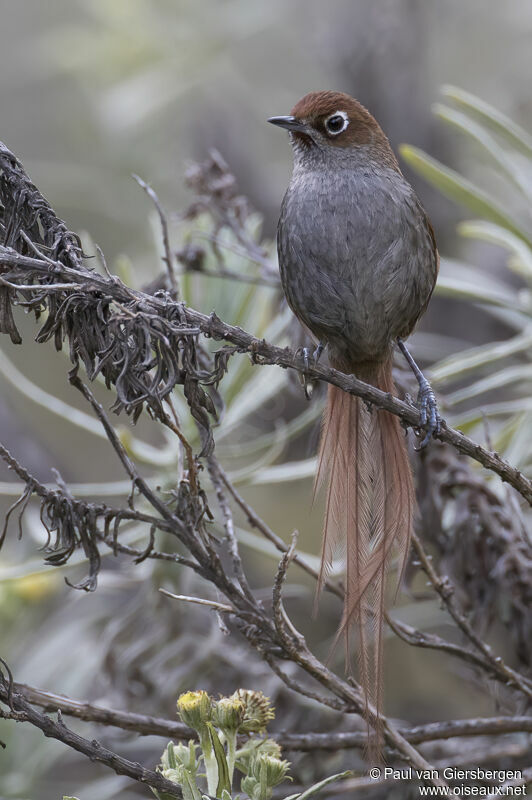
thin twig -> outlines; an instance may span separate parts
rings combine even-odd
[[[163,588],[159,588],[160,593],[168,597],[178,600],[212,608],[224,613],[235,613],[234,608],[228,605],[217,602],[195,597],[175,594]]]
[[[279,552],[284,553],[288,550],[288,546],[267,524],[245,500],[230,480],[226,472],[220,464],[220,475],[227,489],[237,504],[245,514],[248,521],[252,527],[260,531],[265,538],[274,544],[274,545]],[[303,557],[296,552],[293,552],[292,561],[302,568],[308,574],[317,579],[319,575],[318,570],[314,569]],[[343,599],[344,594],[342,588],[330,580],[326,580],[324,585],[327,590]]]
[[[523,693],[528,699],[532,699],[532,686],[528,679],[506,664],[500,656],[496,656],[489,645],[480,638],[469,621],[458,607],[454,595],[454,588],[448,578],[438,575],[418,536],[413,534],[412,539],[413,545],[422,567],[435,590],[442,600],[449,613],[459,628],[473,645],[483,656],[493,672],[508,685],[514,687]]]
[[[144,735],[153,735],[185,741],[196,737],[195,732],[182,723],[173,720],[98,706],[20,683],[14,683],[13,688],[29,702],[51,712],[60,710],[65,714],[85,721],[108,725]],[[443,721],[412,727],[399,727],[401,732],[409,742],[413,744],[457,738],[488,736],[502,736],[513,733],[532,733],[532,716],[518,717],[501,717]],[[297,734],[282,731],[275,734],[275,738],[282,748],[291,751],[336,750],[354,748],[364,748],[367,743],[367,735],[364,731],[356,732],[313,732]]]
[[[5,703],[9,703],[11,709],[17,713],[17,721],[28,722],[41,730],[46,737],[57,739],[73,749],[87,756],[90,760],[102,763],[114,770],[118,775],[125,775],[137,781],[177,798],[183,798],[181,790],[177,785],[164,778],[161,774],[149,769],[144,768],[141,764],[125,759],[102,745],[95,739],[89,741],[68,728],[59,718],[57,722],[53,720],[47,715],[38,711],[16,690],[10,691],[4,680],[0,678],[0,700]]]
[[[162,235],[164,250],[164,259],[166,266],[172,295],[175,301],[179,300],[179,287],[177,279],[177,271],[175,258],[172,252],[169,239],[169,231],[167,217],[156,193],[151,186],[150,186],[137,175],[133,173],[133,177],[148,195],[154,204],[158,214],[161,226]]]
[[[225,494],[224,487],[223,471],[214,453],[209,456],[207,463],[210,475],[224,521],[224,527],[228,544],[232,559],[233,569],[240,586],[245,594],[252,603],[256,603],[244,571],[236,537],[231,509]]]

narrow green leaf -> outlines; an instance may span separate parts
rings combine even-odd
[[[481,409],[476,408],[462,414],[457,415],[453,417],[454,427],[468,433],[487,418],[518,414],[522,412],[532,411],[532,400],[528,399],[519,399],[498,403],[483,405]]]
[[[336,774],[325,779],[306,790],[303,793],[293,794],[283,800],[306,800],[315,795],[328,785],[333,782],[349,777],[353,775],[352,771],[349,770],[344,772]]]
[[[187,770],[183,770],[183,781],[182,787],[184,800],[200,800],[201,795],[198,787],[195,780],[194,776],[190,774]]]
[[[258,471],[264,469],[268,469],[273,462],[277,460],[284,448],[284,441],[279,437],[273,437],[270,448],[252,463],[247,465],[241,469],[230,472],[232,482],[236,484],[249,482]]]
[[[217,797],[221,797],[222,792],[225,790],[230,793],[231,789],[228,766],[225,752],[217,733],[212,723],[208,722],[206,724],[218,767],[218,783],[216,793]]]
[[[100,423],[89,414],[66,403],[57,397],[45,391],[31,381],[12,363],[3,350],[0,350],[0,372],[7,381],[18,391],[30,400],[46,410],[58,416],[62,420],[80,428],[100,438],[106,439],[105,433]]]
[[[315,474],[316,462],[316,457],[308,459],[271,466],[256,471],[253,475],[251,481],[252,484],[278,483],[283,483],[287,481],[300,480],[306,478],[311,477]]]
[[[178,763],[175,757],[174,747],[173,746],[173,742],[168,742],[166,753],[167,751],[168,764],[170,768],[174,769],[178,769]]]
[[[518,365],[511,366],[489,375],[467,386],[445,396],[445,403],[451,406],[479,396],[493,390],[516,382],[529,384],[532,379],[532,365]]]
[[[490,156],[506,175],[524,195],[526,199],[530,199],[532,186],[529,180],[526,180],[526,174],[518,166],[508,153],[484,127],[459,111],[450,108],[440,103],[435,103],[432,108],[433,113],[445,122],[452,125],[476,141]]]
[[[321,415],[322,409],[320,402],[312,402],[296,417],[288,422],[282,419],[276,420],[276,428],[273,434],[270,432],[257,436],[244,442],[225,442],[228,432],[223,423],[217,434],[218,445],[222,440],[224,443],[224,453],[240,457],[252,454],[260,450],[271,446],[272,436],[278,436],[286,443],[309,427]],[[235,421],[233,428],[237,425]]]
[[[518,309],[525,312],[529,310],[519,300],[515,294],[506,288],[498,292],[490,283],[489,278],[481,283],[479,275],[476,283],[468,281],[465,276],[461,278],[443,274],[438,279],[436,293],[440,296],[450,297],[454,299],[465,300],[473,302],[501,307],[507,309]]]
[[[225,415],[224,424],[231,427],[236,421],[240,423],[243,419],[253,413],[272,397],[279,393],[286,380],[286,376],[282,370],[267,366],[261,368],[259,375],[247,363],[249,378],[238,393],[233,398]],[[250,380],[253,373],[254,381]]]
[[[530,411],[523,411],[523,413],[518,415],[506,423],[501,430],[497,431],[497,435],[494,441],[494,449],[499,452],[503,451],[506,457],[510,463],[521,469],[525,469],[531,462],[530,443],[532,436],[532,415]]]
[[[529,244],[531,243],[530,235],[514,223],[514,221],[496,201],[492,199],[488,193],[478,187],[455,171],[428,155],[418,148],[408,145],[401,145],[400,152],[407,163],[430,183],[452,200],[466,207],[480,216],[495,222],[510,230]]]
[[[523,151],[528,157],[532,158],[532,137],[511,119],[504,114],[476,96],[454,86],[446,85],[441,88],[444,96],[452,100],[458,105],[476,114],[494,130],[502,136],[513,146]]]
[[[465,221],[459,224],[457,228],[459,234],[466,238],[477,239],[500,246],[512,253],[514,258],[509,260],[508,266],[526,278],[532,279],[532,249],[519,237],[502,227],[494,223],[481,220]]]
[[[524,352],[532,347],[532,330],[528,330],[519,335],[505,341],[496,342],[472,348],[442,360],[431,368],[429,372],[431,382],[438,384],[461,377],[487,364],[492,364],[497,361],[520,352]]]
[[[526,418],[526,413],[519,413],[504,422],[506,423],[497,430],[495,436],[492,436],[492,447],[497,451],[505,452],[506,455],[515,436],[520,429],[523,422]],[[521,466],[517,462],[511,461],[517,467]],[[526,440],[529,441],[529,436]]]

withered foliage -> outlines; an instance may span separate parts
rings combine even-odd
[[[126,287],[116,278],[112,279],[113,293],[109,292],[109,276],[104,279],[83,255],[79,239],[54,212],[49,204],[28,178],[20,163],[6,147],[0,143],[0,244],[4,267],[0,267],[0,331],[9,334],[13,344],[22,342],[11,311],[15,303],[45,320],[36,337],[39,343],[53,340],[57,351],[67,344],[73,368],[69,377],[76,382],[79,364],[83,363],[91,382],[101,373],[107,387],[117,394],[111,409],[117,413],[124,411],[136,422],[144,407],[152,417],[168,425],[168,414],[163,402],[176,385],[181,385],[201,437],[202,448],[197,458],[210,455],[213,447],[211,420],[216,418],[223,405],[216,387],[224,372],[233,348],[223,347],[211,357],[198,339],[199,329],[188,324],[182,315],[182,305],[173,301],[167,288],[160,288],[153,298]],[[108,540],[111,526],[116,540],[120,523],[129,515],[105,506],[74,501],[64,487],[48,493],[41,485],[41,517],[48,534],[46,562],[57,565],[65,564],[77,547],[82,547],[89,561],[89,576],[76,587],[94,590],[100,563],[99,540]],[[199,486],[194,487],[194,498],[187,483],[179,486],[174,499],[184,525],[189,521],[191,536],[206,506]],[[14,460],[11,465],[27,483],[31,495],[37,484]],[[27,503],[28,489],[14,506],[23,511]],[[0,541],[0,546],[7,529],[9,514]],[[32,289],[15,289],[19,283]]]
[[[436,547],[442,571],[453,579],[464,609],[481,635],[485,634],[494,621],[502,622],[511,635],[518,660],[529,672],[532,664],[532,548],[527,536],[521,511],[513,493],[509,490],[504,501],[472,470],[466,460],[450,448],[435,443],[423,456],[423,465],[418,471],[419,497],[424,539]]]
[[[5,146],[0,145],[0,243],[14,253],[25,258],[25,283],[41,287],[22,292],[25,299],[16,299],[18,304],[34,312],[38,319],[46,310],[46,321],[35,338],[39,343],[53,339],[57,351],[67,342],[74,368],[82,361],[91,381],[101,372],[108,388],[115,388],[116,399],[112,409],[118,413],[123,410],[136,421],[145,406],[154,417],[161,419],[163,402],[176,385],[182,385],[192,413],[203,434],[203,456],[211,452],[212,444],[208,414],[215,416],[219,398],[204,390],[203,386],[217,384],[220,375],[197,345],[199,330],[187,324],[182,317],[179,304],[163,301],[172,299],[165,288],[157,293],[162,300],[156,310],[146,305],[143,296],[124,286],[115,278],[118,291],[112,297],[97,283],[98,273],[91,269],[82,253],[79,238],[59,219]],[[0,331],[9,334],[14,344],[22,341],[11,313],[16,291],[4,284],[0,289]],[[70,280],[79,284],[79,291],[62,291],[58,287],[57,262],[71,269]],[[2,276],[5,281],[20,282],[21,276],[16,270],[3,268]],[[49,259],[49,267],[43,275],[42,258]],[[31,267],[31,260],[35,260],[35,271]]]

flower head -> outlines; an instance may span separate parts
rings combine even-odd
[[[242,780],[241,787],[249,796],[253,800],[266,800],[272,796],[273,788],[286,779],[289,767],[289,762],[269,755],[260,753],[251,761],[249,771],[247,776]]]
[[[269,699],[260,691],[256,691],[243,689],[239,689],[229,699],[242,701],[244,709],[244,715],[238,731],[244,733],[256,733],[263,732],[266,728],[268,724],[275,716],[274,710],[270,703]]]
[[[242,723],[244,721],[245,709],[244,703],[239,699],[234,696],[232,697],[224,697],[220,699],[213,704],[212,719],[213,723],[223,731],[235,732],[239,730]]]
[[[190,691],[180,695],[177,702],[177,709],[183,722],[198,732],[204,729],[205,723],[211,720],[212,714],[212,701],[209,695],[203,690],[197,691]]]

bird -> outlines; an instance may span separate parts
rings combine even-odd
[[[277,246],[281,283],[289,306],[317,346],[311,355],[316,362],[325,348],[331,366],[392,394],[396,392],[391,371],[394,347],[399,346],[419,383],[418,405],[424,436],[422,448],[439,432],[441,420],[432,388],[412,357],[404,341],[426,309],[438,278],[439,258],[433,227],[414,191],[402,173],[387,136],[370,112],[352,96],[335,90],[306,93],[287,116],[273,116],[267,121],[288,131],[293,153],[293,172],[282,202],[277,232]],[[398,587],[407,561],[416,510],[414,485],[405,436],[398,417],[386,411],[368,408],[362,400],[329,383],[322,425],[314,492],[326,485],[325,507],[318,593],[322,590],[334,558],[340,554],[345,560],[344,608],[334,643],[344,636],[349,670],[350,632],[356,631],[359,680],[364,690],[369,739],[382,736],[383,629],[386,589],[392,560],[398,557]],[[304,353],[308,365],[309,348]]]

